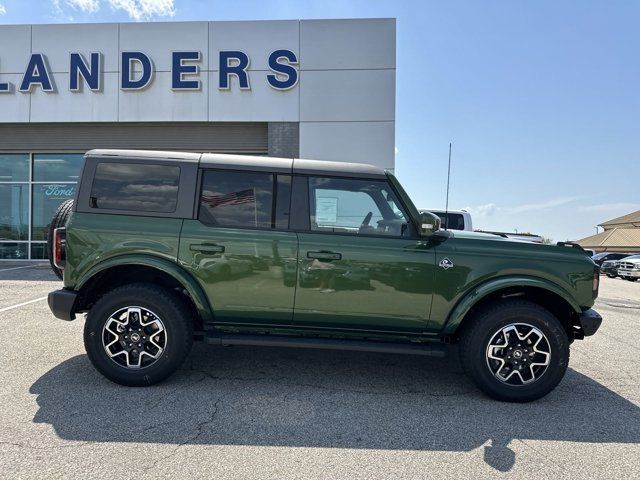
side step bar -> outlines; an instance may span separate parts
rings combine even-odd
[[[318,338],[308,337],[294,337],[270,335],[254,335],[224,334],[222,335],[210,335],[205,337],[205,342],[209,344],[228,346],[229,345],[254,346],[283,347],[303,348],[358,351],[397,354],[406,354],[439,357],[444,357],[447,350],[447,345],[436,343],[397,343],[373,341],[363,341],[343,339]]]

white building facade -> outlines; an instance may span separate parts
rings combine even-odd
[[[59,203],[74,195],[83,153],[92,148],[129,148],[237,153],[370,163],[385,168],[394,169],[395,122],[396,28],[394,19],[327,20],[43,25],[0,25],[0,259],[45,258],[46,226]]]

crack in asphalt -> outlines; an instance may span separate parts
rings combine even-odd
[[[153,463],[154,469],[162,462],[171,458],[177,454],[180,448],[186,445],[195,443],[200,438],[204,432],[205,427],[213,423],[218,412],[219,408],[219,403],[223,400],[220,398],[214,402],[213,409],[208,418],[200,422],[195,425],[195,434],[181,442],[168,454],[161,457]],[[199,383],[199,381],[194,383]]]
[[[164,394],[155,402],[147,406],[149,410],[154,410],[159,406],[165,401],[176,393],[184,389],[184,388],[188,388],[198,383],[199,381],[186,386],[179,385],[175,388],[170,390]]]
[[[62,449],[68,449],[79,448],[88,445],[97,443],[99,442],[87,441],[78,443],[70,445],[59,445],[45,446],[41,447],[32,445],[28,443],[3,441],[0,441],[0,445],[14,446],[20,448],[24,448],[39,451],[44,451]]]
[[[629,304],[618,303],[604,302],[600,302],[601,304],[616,308],[631,309],[633,309],[640,310],[640,306],[639,305]]]

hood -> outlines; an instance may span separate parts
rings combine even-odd
[[[596,265],[593,261],[581,248],[574,244],[559,242],[561,243],[549,245],[502,237],[498,235],[478,232],[455,230],[441,230],[436,235],[451,239],[455,242],[461,242],[467,246],[464,248],[483,248],[493,249],[495,253],[509,253],[507,252],[536,256],[540,258],[560,258],[564,259],[573,258],[573,259],[587,262],[592,265]]]
[[[474,240],[480,240],[497,241],[513,243],[528,244],[532,244],[535,242],[530,242],[509,238],[503,237],[498,235],[480,232],[467,231],[457,230],[446,230],[451,234],[453,238],[458,238]]]

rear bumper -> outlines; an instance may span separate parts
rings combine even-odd
[[[578,319],[582,332],[584,336],[590,336],[596,333],[600,326],[602,322],[602,318],[594,309],[589,309],[579,315]]]
[[[77,296],[78,295],[76,291],[67,289],[61,289],[48,293],[48,304],[50,309],[56,318],[69,321],[75,319],[75,313],[74,308]]]

